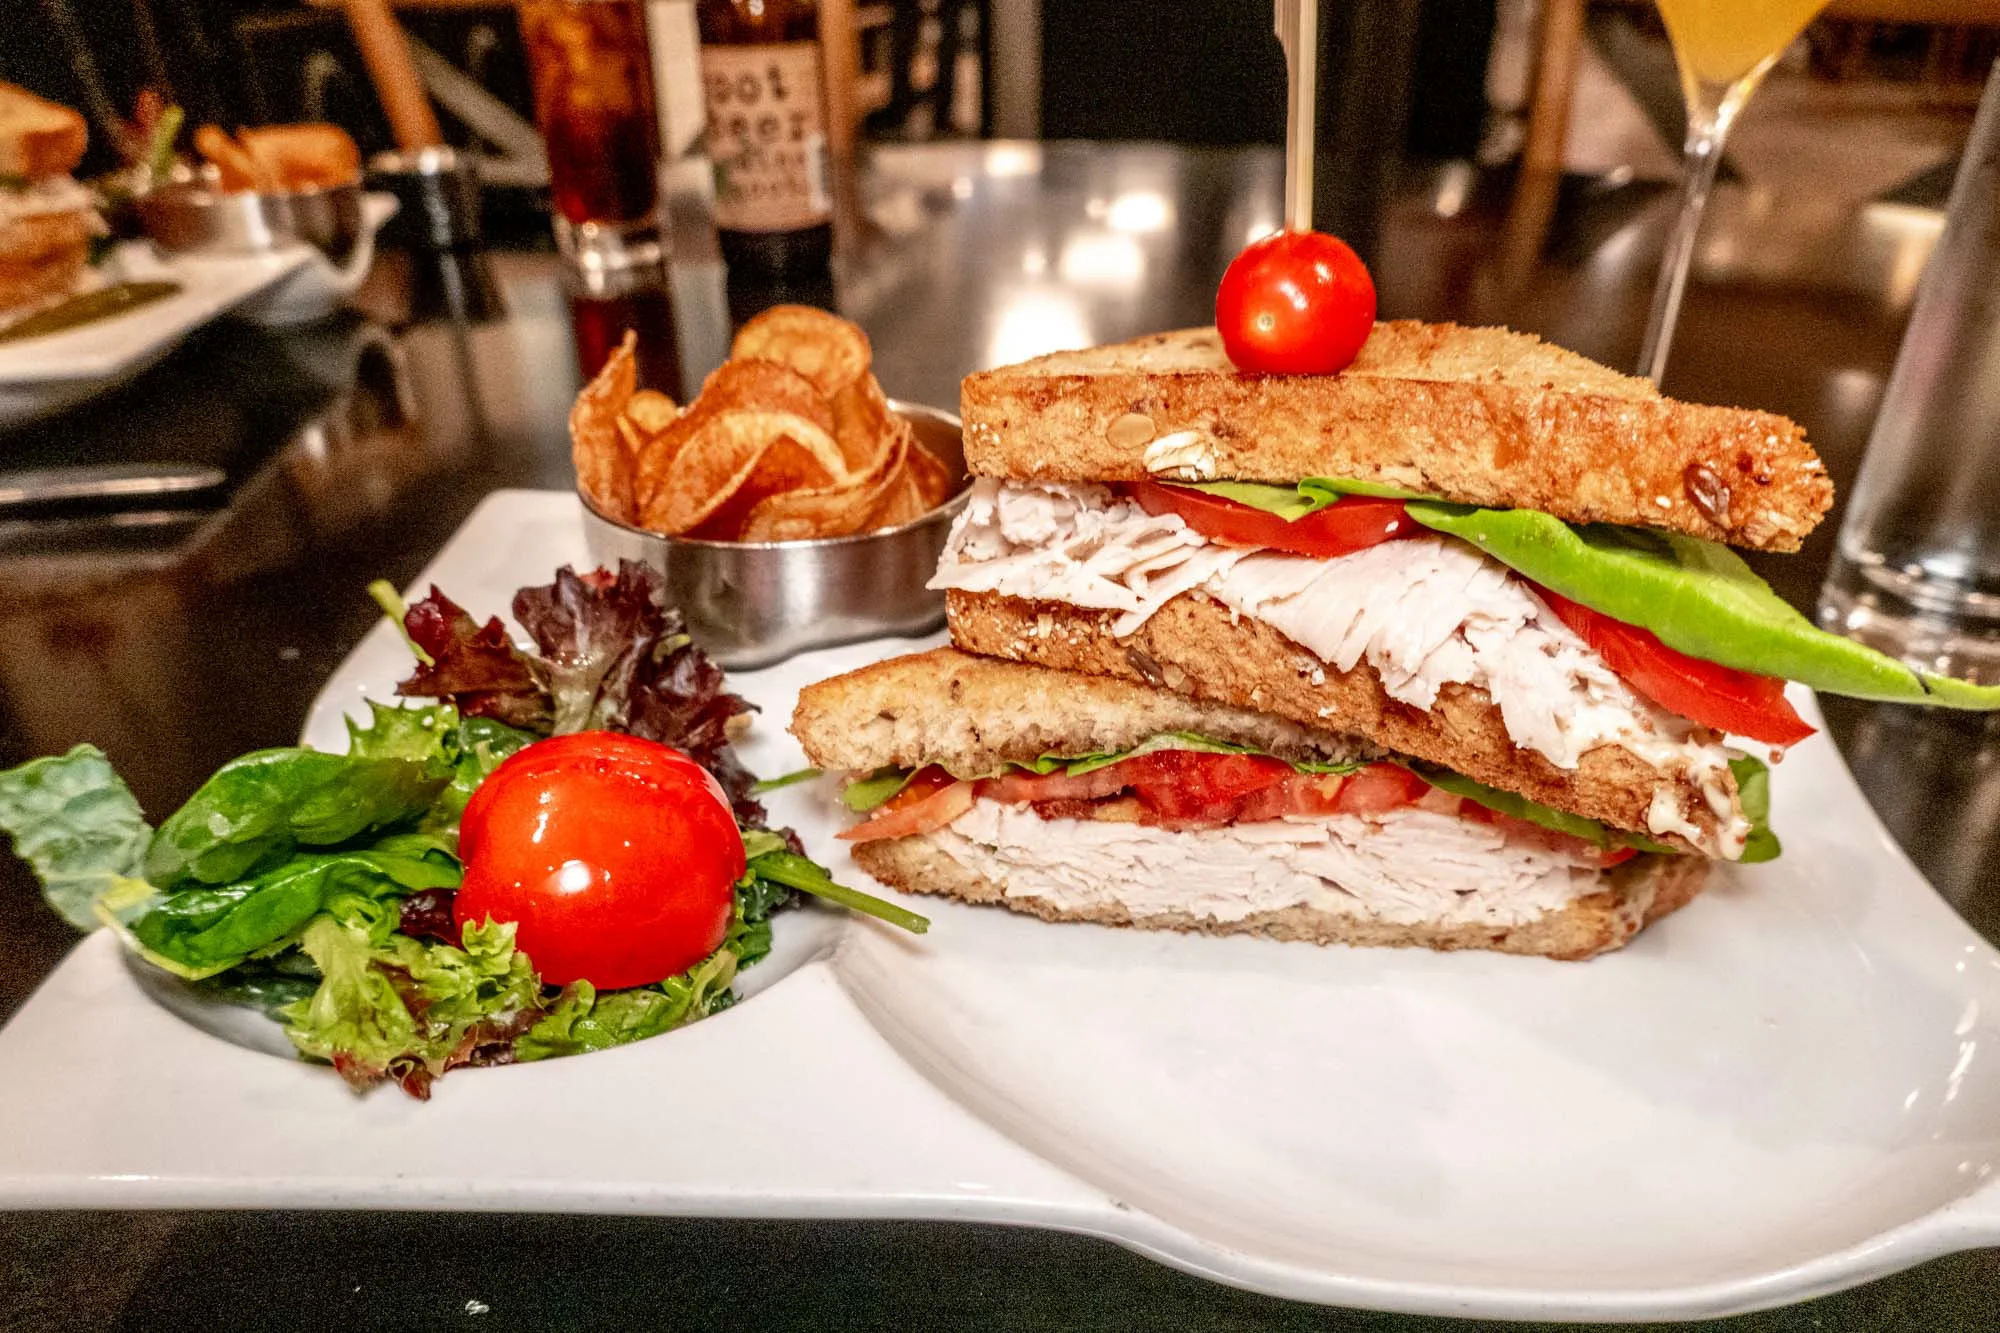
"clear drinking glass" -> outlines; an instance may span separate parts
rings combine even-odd
[[[1730,127],[1771,66],[1828,0],[1656,0],[1676,55],[1688,115],[1684,151],[1684,172],[1677,212],[1658,277],[1638,366],[1639,372],[1658,383],[1663,375],[1703,215]]]
[[[2000,64],[1986,87],[1951,196],[1946,225],[1921,282],[1912,316],[1838,536],[1836,555],[1820,598],[1819,623],[1926,669],[1988,683],[2000,682]]]

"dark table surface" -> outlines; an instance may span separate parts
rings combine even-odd
[[[11,763],[90,739],[108,751],[150,811],[169,810],[227,757],[294,739],[314,693],[377,617],[365,583],[412,580],[484,493],[503,486],[568,487],[567,407],[578,385],[577,332],[608,311],[572,307],[548,252],[498,249],[477,257],[383,255],[355,314],[289,334],[215,325],[134,384],[57,419],[0,433],[4,466],[122,458],[214,462],[231,474],[226,503],[0,527],[0,759]],[[465,1319],[482,1328],[775,1327],[1454,1329],[1463,1322],[1316,1309],[1216,1287],[1092,1240],[971,1226],[289,1213],[0,1214],[0,1328],[419,1328]],[[731,317],[777,299],[832,300],[871,335],[879,378],[894,396],[952,407],[962,373],[1041,352],[1207,321],[1216,283],[1235,249],[1278,217],[1281,168],[1275,153],[1133,146],[988,144],[884,149],[871,160],[832,288],[732,288],[699,243],[684,248],[670,308],[640,310],[660,387],[681,398],[725,353]],[[1665,388],[1678,397],[1776,410],[1804,423],[1840,487],[1852,481],[1937,220],[1904,207],[1865,209],[1807,245],[1760,223],[1771,212],[1722,189]],[[1375,270],[1384,315],[1510,323],[1620,367],[1633,362],[1669,202],[1660,186],[1484,175],[1454,166],[1407,172],[1390,201]],[[2000,939],[2000,724],[1969,717],[1830,701],[1831,729],[1877,811],[1930,880],[1987,939]],[[2000,1251],[1960,1254],[1834,1297],[1700,1328],[1949,1330],[2000,1328]],[[10,859],[0,874],[0,1019],[16,1009],[75,941]],[[1812,604],[1839,512],[1798,556],[1760,561],[1760,571],[1798,605]]]

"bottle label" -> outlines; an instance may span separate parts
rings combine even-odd
[[[818,43],[808,41],[750,46],[702,46],[701,57],[708,122],[708,146],[715,173],[717,226],[724,230],[766,232],[799,230],[828,222],[832,210]]]

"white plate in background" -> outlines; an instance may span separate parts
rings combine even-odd
[[[182,284],[179,292],[110,317],[52,334],[0,344],[0,428],[46,416],[132,379],[166,356],[194,330],[227,313],[268,326],[295,325],[327,316],[358,288],[372,263],[376,232],[398,210],[395,197],[379,192],[362,196],[363,226],[346,263],[336,266],[313,247],[300,243],[269,254],[160,256],[148,242],[124,242],[99,269],[105,281],[165,279]]]
[[[588,1057],[450,1075],[423,1106],[388,1090],[357,1099],[327,1070],[244,1050],[208,1036],[150,1003],[103,935],[73,953],[0,1036],[0,1207],[368,1207],[776,1217],[904,1217],[1028,1224],[1100,1235],[1196,1273],[1286,1297],[1414,1312],[1520,1318],[1659,1319],[1715,1315],[1803,1299],[2000,1236],[2000,955],[1961,923],[1894,848],[1823,736],[1796,747],[1773,777],[1781,861],[1722,872],[1709,892],[1620,951],[1580,965],[1486,954],[1344,949],[1043,923],[995,909],[913,899],[935,924],[921,940],[810,911],[780,918],[782,960],[763,964],[765,992],[714,1019],[656,1040]],[[486,500],[423,577],[483,617],[584,550],[572,495],[505,491]],[[731,682],[764,709],[743,757],[766,775],[799,763],[783,725],[801,683],[914,645],[900,642],[827,650]],[[338,748],[341,712],[388,693],[409,662],[386,623],[333,676],[306,729],[309,741]],[[768,803],[838,875],[858,875],[837,842],[829,779],[773,792]]]

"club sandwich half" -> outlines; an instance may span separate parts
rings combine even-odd
[[[1350,736],[1132,681],[1042,668],[944,648],[877,664],[806,688],[791,727],[814,764],[848,774],[844,800],[864,818],[844,834],[860,866],[894,888],[1008,906],[1046,919],[1223,932],[1252,931],[1292,941],[1489,949],[1578,960],[1621,945],[1647,923],[1687,902],[1700,888],[1708,863],[1533,804]]]
[[[1212,329],[1171,333],[977,374],[961,387],[968,464],[978,480],[936,572],[958,650],[1044,670],[1017,677],[964,657],[860,673],[807,692],[798,731],[816,762],[878,776],[853,804],[914,773],[891,816],[948,778],[979,783],[929,810],[970,802],[947,825],[883,839],[883,824],[861,832],[863,864],[892,884],[1002,901],[1044,914],[1366,942],[1488,947],[1577,958],[1615,945],[1698,889],[1706,863],[1775,856],[1765,814],[1769,760],[1812,733],[1784,694],[1788,680],[1833,693],[1969,708],[2000,708],[2000,689],[1932,676],[1818,629],[1774,594],[1728,546],[1793,551],[1832,505],[1832,485],[1797,425],[1771,413],[1683,404],[1581,357],[1506,330],[1380,323],[1352,366],[1335,376],[1254,376],[1234,371]],[[1202,790],[1211,761],[1165,761],[1179,733],[1256,750],[1299,776],[1186,815],[1141,758]],[[990,685],[963,725],[1008,742],[959,748],[926,676]],[[1049,728],[1038,701],[1059,699],[1098,718],[1091,729]],[[1085,781],[1107,753],[1136,751],[1130,786]],[[927,719],[894,747],[859,743],[913,712]],[[1201,713],[1165,727],[1143,722],[1164,700]],[[1077,792],[1008,781],[1023,773],[1080,779]]]

